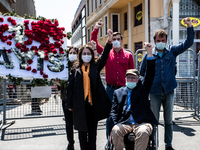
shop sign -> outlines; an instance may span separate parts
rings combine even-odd
[[[200,20],[198,18],[190,17],[189,18],[191,19],[193,27],[196,27],[200,25]],[[183,20],[185,19],[182,19],[181,21],[181,25],[186,26],[187,26],[184,22]]]

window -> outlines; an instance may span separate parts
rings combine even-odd
[[[88,28],[87,31],[87,40],[89,44],[90,41],[90,28]]]
[[[124,30],[127,30],[127,13],[128,12],[124,13]]]
[[[99,6],[101,6],[102,2],[102,0],[99,0]]]
[[[97,8],[97,0],[95,0],[95,11]]]
[[[99,35],[101,39],[102,37],[102,28],[103,27],[99,28]],[[102,19],[98,20],[102,22]]]
[[[112,18],[111,23],[111,25],[113,32],[120,32],[120,24],[119,24],[120,22],[119,18],[119,14],[112,13],[111,16],[112,16],[111,20]]]
[[[89,17],[89,0],[87,0],[87,17]]]
[[[142,24],[143,13],[142,10],[142,4],[139,5],[135,7],[135,12],[134,10],[135,14],[134,21],[135,22],[134,26],[137,26]]]
[[[104,35],[106,36],[107,35],[108,25],[108,19],[106,14],[104,17]]]
[[[124,44],[124,49],[128,49],[128,44]]]
[[[93,0],[91,0],[91,13],[93,13]]]
[[[92,29],[91,32],[92,32],[94,28],[92,24],[91,29]]]

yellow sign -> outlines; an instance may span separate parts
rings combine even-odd
[[[138,55],[138,62],[141,62],[143,57],[143,56],[140,52]]]
[[[198,18],[190,17],[189,18],[191,19],[193,27],[195,27],[199,25],[200,25],[200,20]],[[188,26],[183,22],[183,18],[181,21],[181,25],[186,26]]]
[[[141,20],[142,16],[142,11],[140,11],[136,14],[136,18],[139,22]]]

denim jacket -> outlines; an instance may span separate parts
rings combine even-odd
[[[187,30],[187,35],[186,40],[182,43],[178,45],[169,46],[166,48],[165,48],[161,59],[158,54],[158,53],[155,48],[153,50],[153,54],[156,60],[155,69],[155,75],[154,79],[150,92],[150,94],[155,95],[161,95],[162,92],[167,93],[171,92],[172,91],[177,87],[177,83],[175,77],[175,73],[176,57],[180,54],[187,50],[187,49],[193,45],[194,39],[194,31],[193,27],[188,27]],[[147,59],[147,55],[145,54],[142,61],[140,68],[140,74],[141,76],[145,76],[146,65]]]

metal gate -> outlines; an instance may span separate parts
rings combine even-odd
[[[191,116],[186,116],[189,117],[198,117],[199,119],[199,107],[200,91],[197,98],[197,83],[198,85],[198,91],[200,90],[200,86],[199,84],[200,78],[198,75],[198,80],[197,82],[196,75],[196,65],[195,63],[196,55],[192,49],[188,49],[188,50],[178,56],[177,61],[177,76],[176,74],[177,87],[174,92],[175,93],[174,98],[174,111],[177,111],[182,112],[180,111],[189,112],[193,112]],[[143,56],[146,51],[145,49],[138,49],[135,55],[135,62],[136,66],[135,68],[139,70]],[[181,117],[180,118],[176,118],[174,119],[187,118],[185,117]]]
[[[11,82],[6,82],[6,79],[4,79],[3,84],[3,90],[1,90],[1,98],[0,102],[1,106],[0,107],[3,113],[3,118],[2,125],[6,124],[6,120],[15,119],[35,118],[42,117],[55,117],[62,116],[63,114],[62,105],[62,101],[60,98],[60,93],[58,90],[56,84],[55,86],[51,86],[51,97],[43,98],[31,98],[31,85],[30,81],[26,82],[22,82],[19,86],[13,86]]]

